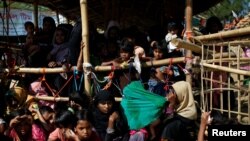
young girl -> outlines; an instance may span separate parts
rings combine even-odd
[[[54,122],[57,128],[52,132],[50,134],[48,138],[48,141],[56,141],[58,140],[63,141],[67,141],[74,140],[75,136],[74,131],[73,133],[73,128],[75,125],[75,117],[71,110],[62,110],[58,112],[57,112],[55,116],[55,122]]]
[[[76,119],[77,123],[75,127],[74,126],[74,131],[77,137],[76,139],[78,139],[75,141],[101,141],[99,137],[93,127],[92,123],[93,118],[91,113],[87,110],[86,109],[82,109],[82,110],[76,112]]]
[[[94,96],[93,107],[92,112],[93,110],[93,119],[94,119],[93,123],[94,127],[96,130],[102,141],[110,141],[115,140],[120,141],[124,141],[128,138],[128,134],[129,132],[127,123],[123,114],[120,108],[115,102],[114,96],[107,90],[102,90]]]
[[[121,41],[120,46],[120,57],[108,62],[103,62],[101,65],[103,66],[112,65],[116,68],[118,69],[122,67],[123,66],[130,65],[131,58],[133,55],[134,45],[133,41],[127,38],[125,38]],[[121,90],[122,91],[125,86],[132,80],[134,80],[138,78],[137,73],[134,67],[129,66],[129,69],[123,70],[117,70],[115,73],[115,82],[118,82],[118,84]]]

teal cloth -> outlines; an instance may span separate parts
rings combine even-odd
[[[137,130],[143,128],[148,125],[153,121],[154,121],[159,118],[165,105],[166,101],[165,97],[160,96],[149,91],[145,90],[141,82],[139,81],[133,81],[124,88],[123,91],[124,97],[122,98],[121,105],[127,118],[128,122],[128,124],[131,130]]]

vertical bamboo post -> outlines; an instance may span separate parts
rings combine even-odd
[[[60,19],[58,10],[56,10],[56,12],[57,24],[58,26],[60,23]]]
[[[89,51],[89,42],[88,25],[88,21],[87,4],[87,0],[80,0],[81,14],[82,30],[82,41],[84,42],[85,46],[83,49],[83,61],[84,63],[88,63],[90,62]],[[85,72],[84,77],[84,89],[87,95],[90,96],[90,88],[91,90],[90,80],[89,80],[87,75]],[[84,68],[84,65],[83,66]]]
[[[35,0],[34,4],[33,2],[34,12],[33,14],[34,20],[35,32],[37,32],[39,27],[38,20],[38,2],[39,1]]]
[[[185,33],[187,42],[190,42],[190,37],[194,36],[193,35],[192,28],[192,0],[186,0],[185,18],[186,25],[186,29]],[[187,59],[186,60],[186,69],[190,71],[192,68],[192,51],[190,50],[186,50],[186,54],[185,54]],[[191,74],[186,74],[186,81],[190,83],[192,86],[192,78]]]

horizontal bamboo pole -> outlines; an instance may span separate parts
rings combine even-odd
[[[69,97],[60,97],[46,96],[35,96],[34,99],[37,100],[52,101],[58,102],[59,101],[65,102],[69,101]],[[115,97],[115,101],[119,102],[123,99],[121,97]]]
[[[210,63],[222,62],[237,61],[238,59],[236,58],[222,58],[220,59],[213,59],[203,60],[203,62]],[[250,58],[240,58],[239,57],[239,61],[250,61]],[[249,65],[249,62],[239,62],[241,63],[248,63]]]
[[[216,53],[211,55],[216,59],[217,58],[221,58],[219,57],[224,58],[231,56],[229,57],[236,57],[235,53],[231,52],[230,53],[228,52],[225,52],[221,53]]]
[[[66,102],[69,101],[69,97],[60,97],[46,96],[35,96],[34,99],[37,100],[51,101],[56,101],[54,102],[62,101]]]
[[[181,63],[185,61],[185,57],[176,57],[178,58],[173,58],[158,60],[150,62],[152,61],[150,61],[142,63],[142,67],[160,66],[165,65],[172,63],[174,64],[179,63]],[[112,66],[96,66],[95,69],[95,71],[110,71],[112,70]],[[121,69],[127,69],[129,67],[129,63],[128,65],[122,66],[121,65]]]
[[[226,46],[233,45],[233,46],[237,45],[241,45],[245,46],[246,45],[250,45],[250,41],[246,40],[242,40],[244,41],[231,41],[225,42],[213,43],[209,43],[205,45],[212,46],[214,45],[219,46]]]
[[[218,40],[226,38],[239,37],[239,36],[248,35],[250,34],[250,27],[244,27],[246,28],[242,28],[228,31],[223,31],[218,33],[206,35],[198,36],[197,36],[193,38],[199,41],[205,41],[214,40]]]
[[[202,47],[198,45],[194,44],[190,42],[187,42],[183,40],[179,39],[173,39],[171,42],[172,44],[178,48],[183,48],[188,50],[192,50],[190,51],[201,54],[202,52]],[[205,49],[204,50],[205,53],[211,53],[209,54],[213,53],[213,51]]]
[[[74,66],[67,70],[67,69],[62,67],[52,68],[19,68],[17,67],[12,69],[6,68],[1,70],[0,72],[4,72],[21,73],[33,73],[37,74],[50,73],[58,73],[69,72],[74,70],[75,66]],[[185,57],[179,57],[170,59],[165,59],[154,61],[150,61],[142,63],[142,67],[146,67],[157,66],[166,65],[171,63],[175,64],[176,63],[180,63],[185,61]],[[95,69],[95,71],[108,71],[112,70],[112,66],[96,66]],[[122,68],[120,69],[126,69],[130,66],[126,65],[125,66],[121,66]],[[83,70],[78,70],[81,71]]]
[[[203,62],[201,62],[201,65],[205,67],[211,68],[217,70],[219,70],[232,73],[243,75],[248,76],[250,76],[250,72],[248,71],[241,70],[235,69],[230,68],[222,66],[214,65]]]

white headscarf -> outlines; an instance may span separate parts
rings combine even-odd
[[[176,93],[179,103],[177,106],[177,111],[176,109],[177,114],[182,116],[191,120],[195,120],[197,117],[197,113],[193,96],[192,91],[192,89],[189,83],[185,81],[181,81],[174,83],[172,86],[174,89]]]

